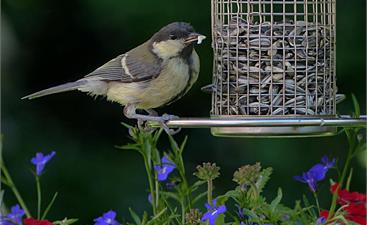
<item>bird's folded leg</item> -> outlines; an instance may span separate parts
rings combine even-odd
[[[182,129],[178,128],[177,130],[171,129],[167,126],[167,122],[172,119],[176,119],[179,117],[171,115],[165,114],[161,116],[153,115],[149,115],[137,114],[136,111],[136,106],[133,104],[129,104],[124,107],[124,114],[127,118],[132,119],[137,119],[138,121],[138,125],[139,129],[145,130],[145,128],[142,128],[144,121],[156,121],[160,123],[161,127],[165,130],[167,134],[172,135],[176,134]],[[150,110],[146,110],[147,112],[151,114],[155,114],[155,112],[156,111],[148,109]]]

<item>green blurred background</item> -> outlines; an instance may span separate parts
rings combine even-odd
[[[149,207],[146,191],[147,187],[142,160],[137,153],[117,150],[114,146],[128,143],[127,132],[120,122],[133,122],[124,119],[120,105],[109,103],[102,99],[95,100],[83,94],[74,92],[57,95],[31,101],[19,100],[22,96],[51,86],[79,78],[116,56],[145,41],[162,26],[174,21],[188,21],[200,32],[210,37],[210,1],[187,0],[183,1],[161,0],[127,0],[121,1],[113,0],[41,1],[3,0],[1,24],[2,56],[2,132],[4,136],[4,156],[12,175],[25,199],[34,212],[36,205],[35,186],[31,172],[30,158],[38,151],[46,152],[57,151],[57,155],[49,165],[43,177],[45,200],[49,200],[54,190],[59,192],[59,198],[49,216],[50,220],[78,217],[82,224],[91,223],[93,218],[110,209],[115,209],[126,221],[129,207],[133,207],[140,213]],[[205,161],[216,162],[222,169],[222,176],[217,180],[215,194],[222,193],[235,185],[231,181],[234,170],[242,165],[259,161],[264,167],[273,166],[274,173],[265,193],[268,198],[274,198],[278,185],[283,188],[284,197],[283,202],[291,206],[307,191],[307,186],[296,182],[291,178],[318,162],[322,155],[327,154],[337,157],[341,163],[348,147],[344,135],[324,138],[278,139],[233,139],[212,137],[208,129],[185,129],[176,138],[181,141],[185,134],[189,136],[185,157],[188,174],[192,174],[196,165]],[[349,95],[355,92],[365,115],[366,89],[366,0],[343,0],[337,2],[337,72],[339,92]],[[211,102],[210,96],[200,92],[200,87],[211,82],[212,52],[209,38],[197,50],[201,58],[201,75],[190,93],[177,103],[159,110],[182,116],[208,116]],[[365,155],[361,155],[352,163],[355,168],[352,190],[365,191]],[[330,197],[327,182],[321,185],[322,206],[327,208]],[[353,110],[350,98],[338,106],[339,113],[348,114]],[[7,205],[15,204],[15,200],[8,189],[5,198]],[[161,143],[163,150],[167,145],[167,138],[162,138]],[[335,177],[336,171],[330,174]]]

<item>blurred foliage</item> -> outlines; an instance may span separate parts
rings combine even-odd
[[[144,174],[143,161],[134,153],[117,151],[114,146],[127,143],[127,131],[119,122],[132,123],[123,117],[121,106],[107,102],[101,98],[96,100],[79,93],[67,93],[30,101],[19,100],[22,96],[56,84],[74,80],[93,70],[110,59],[145,41],[162,26],[174,21],[186,21],[191,23],[197,31],[210,36],[210,1],[189,0],[185,1],[115,0],[37,1],[3,0],[2,5],[1,35],[2,47],[2,132],[4,136],[4,155],[15,180],[21,183],[19,188],[27,202],[31,201],[36,207],[36,200],[33,196],[35,185],[29,177],[30,158],[35,152],[56,150],[58,154],[53,166],[53,172],[44,174],[44,180],[49,186],[48,190],[56,190],[61,194],[50,217],[56,219],[63,215],[80,218],[81,224],[89,222],[96,216],[109,209],[115,209],[121,215],[127,215],[129,205],[141,212],[149,206],[146,196],[140,194],[147,190],[148,184],[139,178]],[[292,205],[306,187],[293,181],[292,176],[308,167],[322,155],[327,154],[338,157],[341,162],[348,145],[342,136],[322,138],[286,139],[233,139],[212,137],[207,129],[186,129],[176,139],[183,139],[184,134],[190,137],[184,155],[189,173],[194,172],[195,166],[204,161],[215,161],[223,169],[214,191],[223,192],[233,185],[227,177],[231,177],[237,165],[261,162],[264,167],[270,166],[274,168],[273,180],[264,196],[276,196],[276,187],[281,186],[286,194],[283,200]],[[339,92],[347,94],[354,93],[361,104],[361,114],[366,114],[366,41],[366,0],[350,0],[337,2],[337,72]],[[212,53],[210,37],[197,50],[201,58],[201,75],[190,93],[177,103],[159,110],[182,116],[208,116],[210,108],[211,97],[200,92],[200,87],[211,82]],[[365,179],[365,153],[353,162],[355,169],[352,190],[364,191]],[[338,106],[340,114],[349,114],[353,109],[353,102],[349,99]],[[5,198],[10,203],[15,201],[6,191]],[[321,187],[321,192],[328,193],[328,187]]]

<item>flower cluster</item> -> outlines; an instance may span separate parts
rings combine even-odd
[[[203,164],[196,167],[197,170],[198,171],[193,174],[199,178],[199,179],[207,181],[216,179],[220,174],[219,169],[220,171],[220,167],[216,166],[216,164],[215,163],[211,163],[207,162],[209,163],[203,163]]]
[[[294,176],[295,180],[307,184],[315,200],[315,206],[311,205],[306,196],[304,200],[305,206],[299,200],[293,209],[282,204],[283,193],[280,187],[275,198],[269,202],[263,195],[263,191],[272,173],[272,168],[268,167],[263,169],[259,163],[242,166],[234,172],[233,181],[237,183],[235,187],[223,194],[218,194],[213,181],[220,176],[220,168],[214,163],[204,163],[196,167],[197,171],[193,174],[200,180],[192,183],[186,178],[186,172],[182,156],[185,140],[180,146],[170,136],[171,152],[165,152],[161,159],[162,152],[158,150],[157,143],[160,133],[156,132],[145,133],[136,131],[132,137],[136,143],[121,148],[134,150],[142,154],[148,177],[149,191],[148,199],[152,208],[152,215],[145,211],[141,217],[131,209],[129,210],[134,223],[126,223],[143,225],[154,224],[193,225],[214,225],[225,224],[248,225],[286,225],[295,224],[299,225],[306,224],[320,225],[333,224],[347,224],[351,221],[355,224],[366,225],[366,207],[367,199],[366,195],[344,189],[337,183],[333,184],[329,190],[339,197],[333,199],[329,212],[321,209],[318,197],[318,182],[325,180],[328,171],[336,165],[336,159],[323,156],[321,161],[299,176]],[[37,217],[33,217],[22,199],[17,196],[18,192],[14,191],[20,205],[12,206],[10,212],[7,216],[0,215],[0,225],[69,225],[75,222],[75,219],[67,219],[51,222],[44,219],[56,198],[57,194],[52,199],[46,209],[42,210],[41,193],[40,177],[49,161],[56,155],[55,151],[48,154],[38,153],[30,161],[35,167],[35,177],[37,189]],[[117,218],[117,212],[110,210],[93,220],[94,225],[121,225]],[[5,176],[4,184],[8,185],[11,189],[14,185],[2,163],[1,168]],[[347,162],[338,181],[343,184],[351,161]],[[195,207],[200,206],[205,201],[206,210],[202,212]],[[177,170],[175,176],[170,175]],[[352,179],[348,179],[347,187]],[[236,206],[237,210],[231,212]]]
[[[253,165],[247,165],[243,166],[240,168],[234,173],[233,180],[241,186],[255,184],[258,179],[260,176],[261,167],[260,163],[257,163]]]

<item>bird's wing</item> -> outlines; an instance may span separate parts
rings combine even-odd
[[[86,75],[84,79],[94,79],[106,81],[118,81],[126,83],[142,81],[149,80],[156,78],[159,74],[161,70],[160,60],[147,49],[143,49],[147,46],[143,45],[137,48],[132,50],[125,54],[120,55],[98,68],[90,74]],[[136,54],[141,51],[144,54]]]

